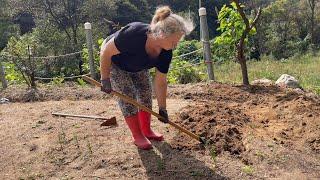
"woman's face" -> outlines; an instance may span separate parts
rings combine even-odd
[[[169,36],[165,37],[160,40],[161,41],[160,45],[162,49],[169,50],[174,49],[176,47],[183,35],[183,33],[182,33],[178,32],[180,33],[175,33]]]

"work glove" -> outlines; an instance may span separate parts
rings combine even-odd
[[[168,114],[166,109],[160,108],[159,111],[159,115],[163,117],[162,118],[158,118],[161,122],[166,123],[170,122],[169,121]]]
[[[110,78],[108,78],[104,80],[101,80],[101,86],[102,84],[101,88],[101,92],[102,91],[109,94],[112,92],[111,81],[110,83]]]

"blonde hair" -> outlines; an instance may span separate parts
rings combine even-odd
[[[169,6],[162,6],[157,8],[153,17],[152,21],[150,25],[150,33],[155,37],[160,37],[164,36],[166,37],[170,35],[175,33],[180,32],[186,35],[190,34],[191,32],[194,28],[193,23],[190,19],[186,20],[186,19],[172,12]]]

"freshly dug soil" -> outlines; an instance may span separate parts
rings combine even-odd
[[[197,134],[206,138],[210,147],[214,149],[217,154],[226,151],[234,155],[240,155],[246,151],[245,143],[245,139],[250,134],[251,136],[268,138],[285,145],[293,147],[308,147],[315,153],[319,153],[320,141],[320,98],[314,94],[308,93],[300,94],[288,89],[281,89],[276,86],[252,86],[248,87],[240,86],[233,86],[214,83],[210,84],[203,84],[195,86],[176,88],[170,96],[193,100],[193,104],[186,107],[179,113],[175,123],[181,124],[186,128]],[[176,137],[176,141],[174,147],[180,149],[199,149],[199,143],[195,141],[190,141],[190,138],[182,134]]]

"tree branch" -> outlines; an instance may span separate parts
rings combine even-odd
[[[258,20],[261,14],[261,7],[259,7],[258,11],[250,27],[250,30],[254,27]]]
[[[249,22],[249,21],[246,16],[244,12],[243,11],[242,6],[241,8],[240,4],[238,0],[232,0],[236,5],[237,6],[237,10],[241,16],[245,24],[246,24],[246,28],[249,28],[250,27]]]
[[[48,10],[50,14],[53,18],[55,22],[56,22],[59,27],[59,24],[62,28],[64,25],[63,26],[63,22],[60,21],[58,17],[58,15],[56,15],[53,11],[53,7],[51,6],[49,1],[48,0],[44,0],[42,1],[44,6],[46,9],[47,10]],[[66,28],[63,28],[63,29],[66,33],[69,39],[72,40],[70,33],[68,32]]]

